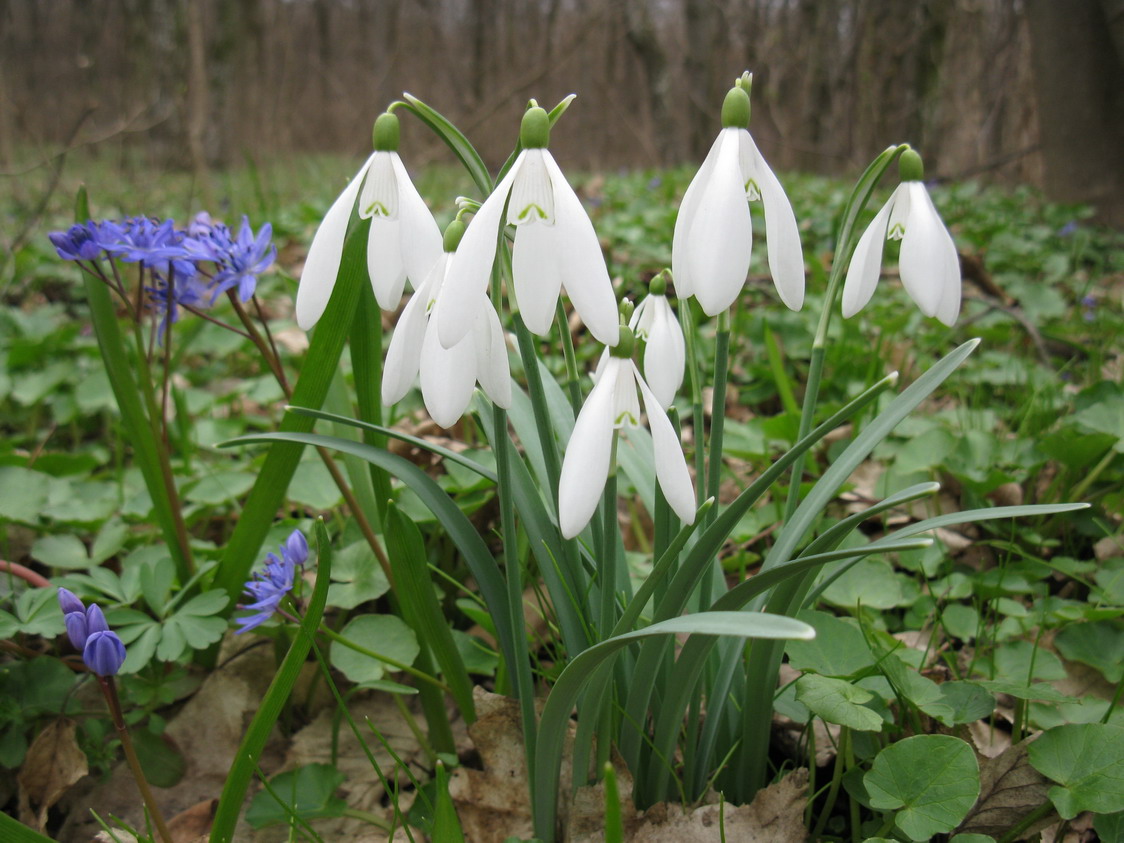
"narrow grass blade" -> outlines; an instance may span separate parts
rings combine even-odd
[[[31,829],[5,813],[0,812],[0,837],[9,843],[55,843],[52,839]]]
[[[210,837],[211,843],[230,843],[234,838],[234,832],[248,785],[252,778],[259,758],[271,731],[289,696],[306,659],[324,611],[331,573],[331,549],[326,529],[322,519],[317,522],[315,530],[317,545],[317,572],[316,583],[297,634],[280,666],[242,740],[220,796]]]

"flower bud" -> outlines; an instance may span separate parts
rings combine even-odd
[[[293,563],[297,565],[303,565],[307,560],[309,552],[309,548],[307,540],[303,533],[299,529],[293,531],[285,542],[285,552]]]
[[[748,127],[750,116],[750,99],[748,93],[739,85],[735,85],[726,95],[722,108],[722,128],[731,128],[744,129]]]
[[[669,270],[662,270],[651,279],[649,287],[649,295],[666,295],[668,283]]]
[[[398,117],[392,113],[386,112],[378,117],[374,124],[372,135],[373,148],[377,151],[397,152],[399,146],[400,132],[400,125]]]
[[[443,240],[443,251],[447,253],[455,252],[466,230],[466,225],[459,218],[453,220],[445,230]]]
[[[70,640],[76,649],[81,651],[85,646],[88,637],[86,617],[84,612],[69,612],[64,615],[64,620],[67,633]]]
[[[87,633],[91,636],[98,632],[105,632],[109,630],[108,624],[100,607],[96,604],[91,604],[86,610],[86,627]]]
[[[126,657],[125,647],[115,632],[106,630],[93,633],[87,641],[83,653],[83,661],[94,673],[100,676],[110,676],[118,673]]]
[[[58,590],[58,597],[59,603],[64,615],[75,612],[81,613],[85,613],[85,607],[80,599],[70,591],[68,589],[60,587]]]
[[[907,149],[901,155],[899,159],[899,173],[901,181],[906,182],[921,182],[924,178],[924,169],[921,157],[914,149]]]
[[[520,144],[524,149],[545,148],[549,145],[550,122],[546,111],[542,107],[535,106],[528,109],[523,116],[520,131]]]

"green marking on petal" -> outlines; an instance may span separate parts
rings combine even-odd
[[[760,190],[755,180],[751,178],[745,184],[745,191],[747,200],[752,201],[757,201],[761,199]]]
[[[897,240],[901,240],[905,233],[905,226],[901,223],[896,223],[890,227],[887,235],[887,239]]]

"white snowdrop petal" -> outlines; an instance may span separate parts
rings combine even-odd
[[[420,376],[423,400],[430,416],[441,428],[449,428],[457,423],[467,408],[476,385],[476,357],[472,336],[466,336],[451,348],[445,348],[440,341],[434,319],[439,318],[439,311],[444,305],[439,301],[426,329],[421,353]],[[469,318],[474,321],[475,315]]]
[[[568,245],[557,237],[557,226],[547,226],[540,223],[517,227],[512,257],[512,269],[516,302],[523,321],[531,332],[540,335],[548,334],[554,319],[561,283],[561,261],[560,248]]]
[[[613,393],[618,373],[614,367],[619,367],[623,361],[613,358],[608,362],[605,372],[588,396],[578,416],[565,451],[559,484],[558,503],[560,528],[564,538],[572,538],[582,531],[596,510],[609,471],[613,436]]]
[[[879,280],[883,251],[886,238],[887,226],[892,208],[893,196],[878,213],[861,236],[852,256],[846,277],[842,294],[842,315],[847,319],[862,309],[870,300]]]
[[[680,520],[688,524],[694,523],[696,511],[694,491],[681,444],[671,423],[656,397],[641,377],[636,378],[642,395],[654,446],[654,463],[657,479],[667,501]]]
[[[476,353],[476,367],[478,380],[484,392],[496,406],[506,409],[511,406],[511,379],[506,341],[498,315],[490,300],[484,297],[473,330]]]
[[[381,391],[382,403],[387,406],[395,404],[403,398],[412,386],[418,374],[424,337],[429,319],[425,306],[427,295],[424,287],[408,301],[400,316],[391,339],[384,364]]]
[[[693,282],[686,257],[686,246],[689,233],[701,198],[710,182],[725,133],[724,129],[716,138],[700,168],[686,190],[678,212],[673,232],[672,251],[672,274],[677,297],[684,300],[693,293]]]
[[[554,191],[544,158],[550,153],[542,148],[531,148],[520,154],[523,160],[519,173],[512,184],[511,195],[508,203],[507,222],[516,225],[543,223],[549,225],[555,222]]]
[[[899,263],[901,277],[903,285],[925,315],[930,317],[936,315],[941,299],[947,261],[947,233],[921,182],[909,182],[910,207],[902,242]]]
[[[774,283],[782,302],[792,310],[800,310],[803,304],[805,285],[804,264],[798,226],[789,200],[780,183],[761,155],[748,131],[741,135],[743,147],[747,144],[756,168],[752,174],[759,190],[765,215],[768,262]]]
[[[615,428],[639,427],[640,421],[640,405],[636,385],[637,376],[635,365],[631,360],[622,360],[620,365],[605,373],[607,378],[611,372],[615,377],[616,381],[613,387],[613,424]]]
[[[402,226],[402,220],[379,217],[372,217],[368,236],[367,257],[368,272],[373,292],[380,308],[389,311],[397,309],[404,290],[406,278],[406,268],[402,258],[400,230]]]
[[[643,360],[644,378],[665,411],[673,402],[683,380],[685,367],[685,342],[681,328],[666,298],[662,296],[650,296],[645,300],[652,302],[648,310],[653,316]]]
[[[329,209],[314,236],[302,273],[296,297],[295,312],[298,325],[302,330],[310,330],[323,314],[335,285],[339,270],[348,223],[365,174],[374,156],[372,155],[365,163]]]
[[[635,308],[629,322],[629,326],[639,338],[646,340],[650,332],[655,314],[655,310],[651,305],[654,296],[649,293]]]
[[[709,183],[700,198],[685,245],[688,271],[691,276],[691,290],[708,316],[715,316],[729,308],[741,292],[749,268],[752,233],[750,214],[742,183],[738,155],[739,137],[736,130],[723,130],[722,143]]]
[[[554,252],[558,257],[562,284],[575,309],[590,332],[598,341],[614,347],[619,339],[617,302],[598,238],[591,221],[580,200],[565,178],[550,152],[543,149],[543,159],[553,185],[555,224],[550,230],[555,241]]]
[[[950,327],[954,325],[960,310],[962,290],[962,277],[959,257],[955,244],[947,227],[941,222],[942,243],[940,250],[942,255],[941,268],[941,293],[936,315],[939,320]],[[927,191],[925,191],[924,198],[931,208],[933,215],[939,220],[939,215]]]
[[[487,290],[495,258],[504,206],[513,181],[524,155],[524,150],[509,172],[488,197],[470,222],[450,264],[442,294],[447,305],[443,307],[437,325],[441,344],[449,349],[471,331],[472,321],[465,316],[472,312],[478,297]]]
[[[401,259],[404,264],[407,277],[415,288],[421,284],[432,267],[443,253],[441,232],[429,208],[412,182],[406,169],[397,153],[391,153],[391,159],[397,179],[400,227],[399,231]]]
[[[359,197],[358,213],[361,218],[379,217],[397,220],[399,212],[399,192],[398,177],[392,160],[398,157],[396,152],[376,151],[371,158],[371,164]]]

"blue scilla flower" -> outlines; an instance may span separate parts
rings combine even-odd
[[[119,241],[123,233],[121,227],[111,221],[97,222],[91,220],[85,223],[76,224],[66,231],[51,232],[48,236],[60,257],[65,260],[94,260],[102,257],[108,245]]]
[[[178,279],[182,280],[195,276],[197,269],[196,258],[188,247],[186,234],[176,228],[173,219],[158,221],[142,216],[127,219],[120,228],[122,236],[115,242],[105,244],[106,251],[125,262],[140,262],[147,268],[165,270],[171,264]]]
[[[198,275],[184,277],[174,276],[170,284],[168,278],[161,274],[153,272],[153,285],[145,287],[153,310],[161,316],[159,336],[164,337],[170,324],[178,322],[180,314],[180,307],[185,306],[199,308],[207,304],[206,287]]]
[[[268,552],[265,568],[253,574],[252,578],[246,582],[244,593],[254,599],[253,603],[239,604],[238,608],[252,611],[250,615],[236,619],[237,633],[242,633],[260,625],[269,619],[278,608],[282,600],[293,588],[297,567],[304,564],[308,557],[308,545],[305,536],[299,530],[295,530],[280,547],[281,555]]]
[[[271,243],[272,233],[271,223],[263,224],[256,236],[247,217],[243,216],[240,229],[236,238],[232,236],[228,227],[220,222],[207,225],[200,215],[189,229],[189,233],[209,260],[213,261],[218,269],[213,279],[212,301],[227,290],[237,286],[240,300],[246,302],[254,295],[257,277],[268,269],[276,258],[276,246]]]
[[[64,616],[68,636],[75,647],[82,651],[85,664],[98,676],[111,676],[118,673],[126,657],[125,647],[115,632],[111,631],[100,607],[96,603],[85,608],[78,597],[65,588],[58,588],[58,597]]]

